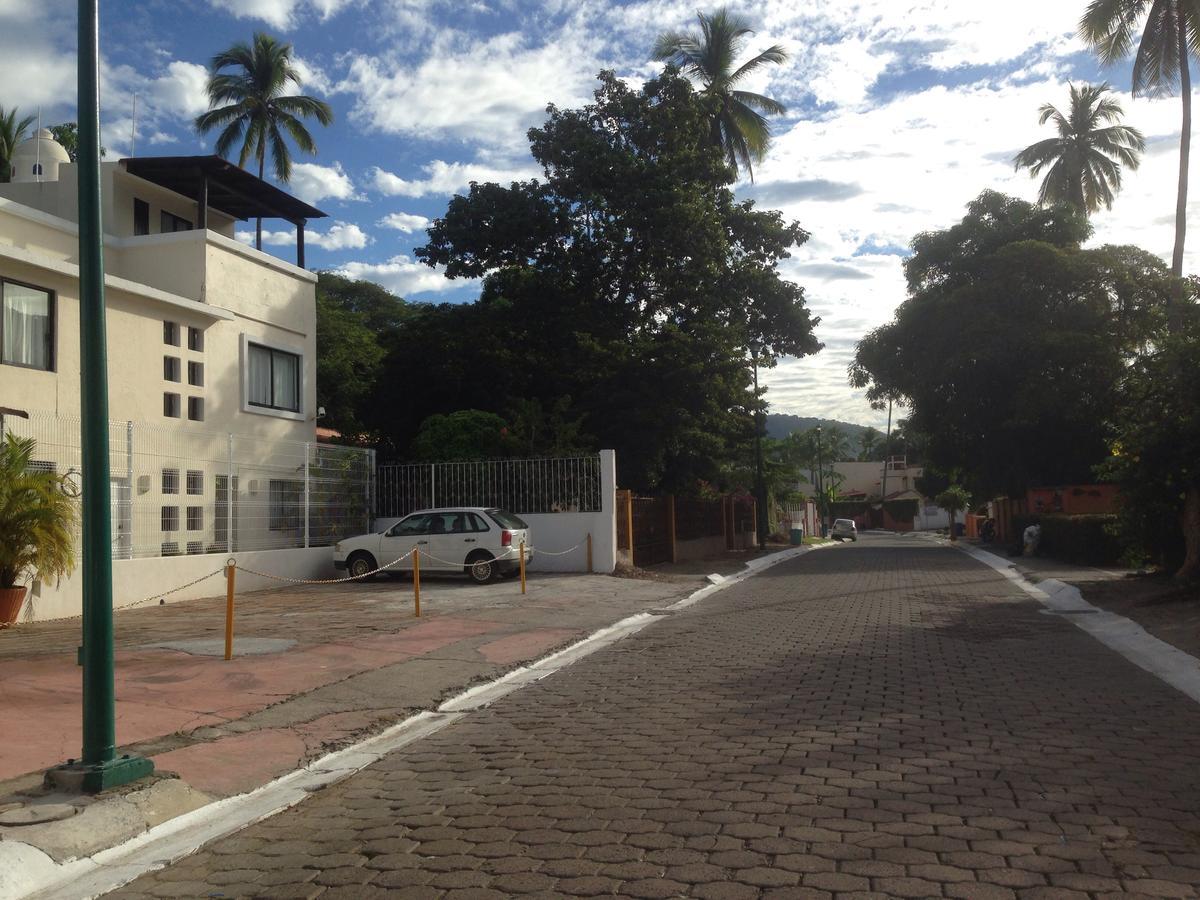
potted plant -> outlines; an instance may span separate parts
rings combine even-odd
[[[68,490],[63,477],[53,472],[30,469],[36,441],[7,434],[0,443],[0,629],[14,623],[24,603],[28,587],[21,583],[24,579],[59,580],[74,569],[74,530],[78,515],[76,503]]]

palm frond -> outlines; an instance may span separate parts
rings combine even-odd
[[[728,83],[733,84],[767,63],[782,64],[788,59],[787,50],[781,45],[775,45],[760,53],[742,65],[728,77]]]
[[[734,90],[729,95],[737,101],[762,113],[773,115],[785,114],[787,110],[785,105],[771,98],[752,92]]]

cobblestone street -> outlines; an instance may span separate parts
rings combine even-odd
[[[958,551],[915,537],[864,536],[856,543],[808,554],[724,591],[475,714],[280,813],[109,896],[416,897],[502,897],[517,894],[703,898],[867,896],[997,898],[1014,897],[1195,896],[1200,876],[1200,708],[1024,595],[995,572]]]

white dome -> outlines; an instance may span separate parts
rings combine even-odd
[[[57,181],[59,164],[71,162],[67,152],[48,129],[42,128],[34,136],[17,145],[13,154],[11,168],[13,182],[27,183],[42,181]]]

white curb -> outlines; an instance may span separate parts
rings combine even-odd
[[[1141,668],[1183,693],[1195,702],[1200,703],[1200,660],[1149,633],[1140,625],[1125,617],[1099,608],[1086,601],[1077,587],[1054,579],[1047,579],[1036,584],[1029,581],[1006,559],[974,547],[960,545],[960,549],[994,569],[1056,613],[1063,614],[1078,627]]]
[[[0,877],[0,900],[79,900],[96,897],[123,886],[142,875],[163,868],[214,841],[292,807],[313,792],[349,777],[391,753],[433,734],[470,713],[570,665],[638,631],[662,617],[651,613],[639,613],[600,629],[564,649],[482,685],[472,687],[441,704],[436,710],[421,712],[365,740],[321,758],[248,793],[220,800],[151,828],[139,836],[87,858],[57,864],[41,851],[21,842],[0,841],[0,874],[20,870],[19,877]],[[680,610],[773,566],[829,544],[790,549],[748,562],[747,570],[700,589],[665,610]]]

